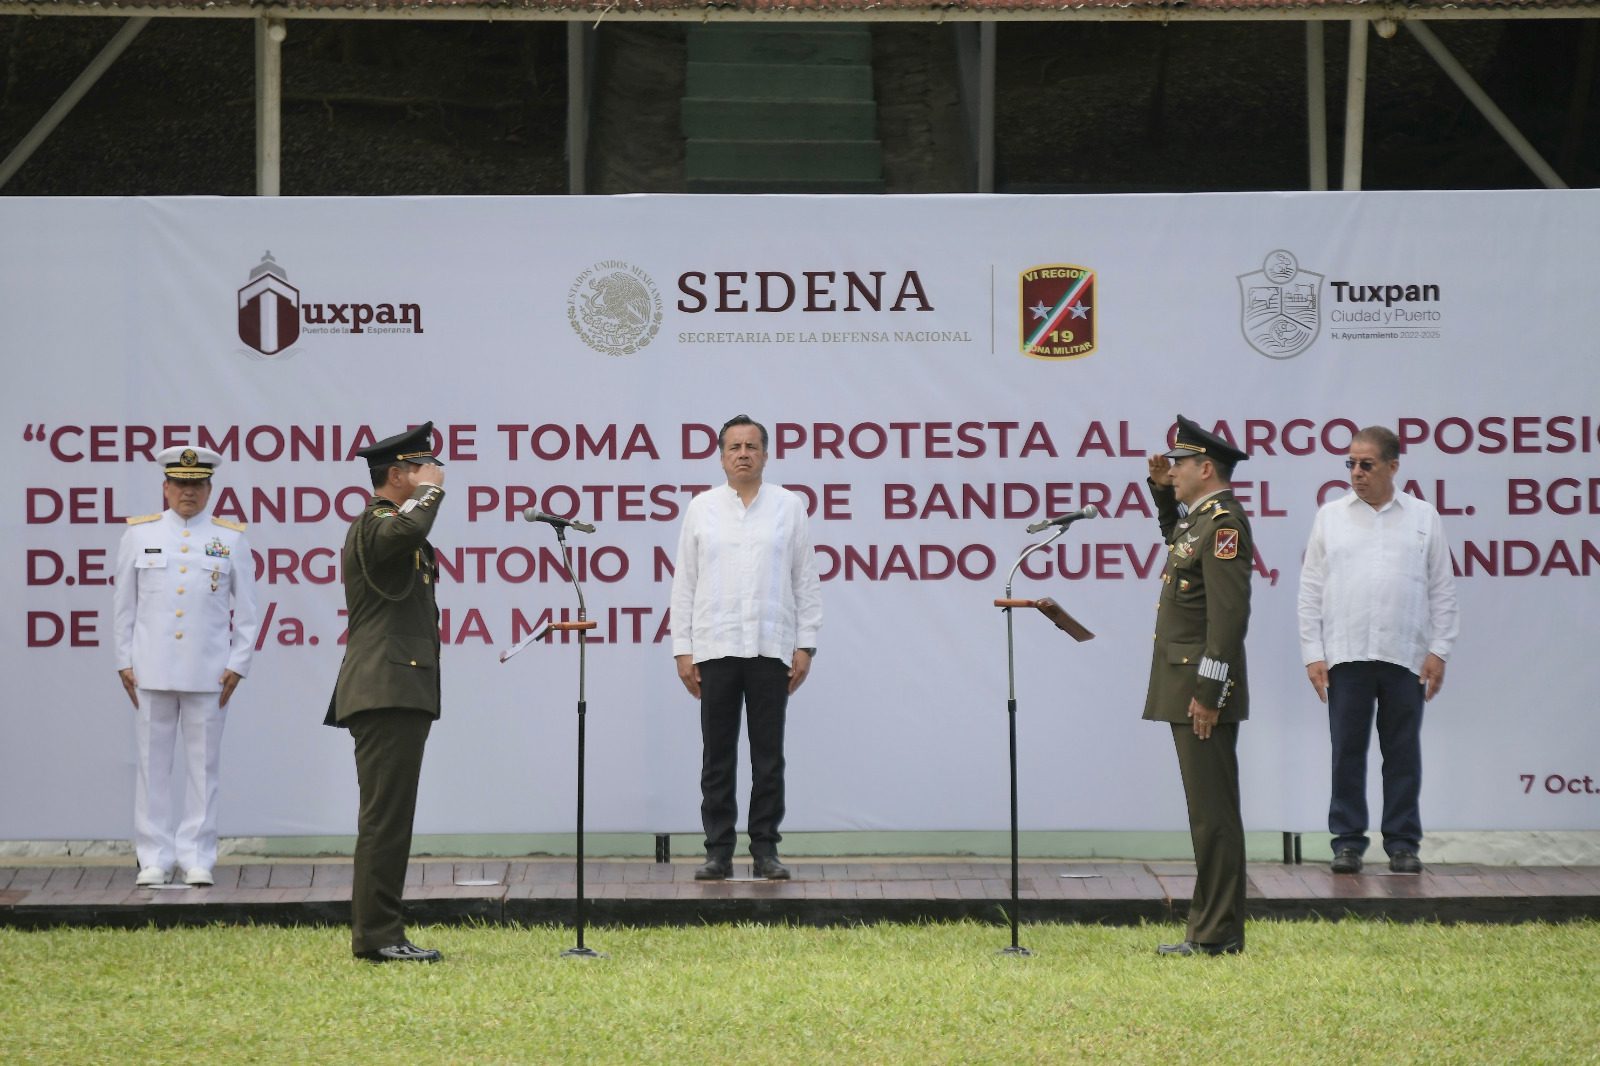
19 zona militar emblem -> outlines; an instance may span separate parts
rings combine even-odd
[[[1019,281],[1021,311],[1020,326],[1021,353],[1034,358],[1053,360],[1080,358],[1092,354],[1096,348],[1096,275],[1092,269],[1075,265],[1056,264],[1036,266],[1022,272]]]

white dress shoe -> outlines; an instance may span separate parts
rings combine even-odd
[[[147,866],[141,868],[136,878],[136,886],[143,887],[152,887],[167,883],[170,878],[170,871],[157,866]]]
[[[205,868],[195,868],[187,870],[184,880],[187,885],[199,887],[208,887],[214,884],[212,870]]]

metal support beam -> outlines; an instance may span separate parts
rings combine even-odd
[[[1307,21],[1305,25],[1306,39],[1309,188],[1314,191],[1328,190],[1328,169],[1326,98],[1326,66],[1323,22]]]
[[[591,47],[594,32],[586,23],[574,21],[568,23],[566,32],[568,84],[567,89],[567,124],[568,194],[581,195],[587,191],[587,173],[591,79],[589,75]]]
[[[985,21],[980,26],[980,52],[978,92],[977,167],[977,193],[993,193],[995,186],[995,139],[996,57],[997,26],[994,21]]]
[[[256,71],[256,193],[260,196],[279,196],[281,187],[282,91],[282,68],[281,45],[286,36],[286,24],[281,18],[257,19],[255,31]]]
[[[1367,63],[1369,22],[1364,19],[1350,20],[1349,56],[1348,61],[1342,188],[1355,192],[1361,189],[1364,142],[1364,109],[1367,79]]]
[[[1408,21],[1405,25],[1440,67],[1506,142],[1548,189],[1564,189],[1569,187],[1446,48],[1429,27]]]
[[[11,178],[89,91],[110,66],[114,63],[150,21],[149,15],[128,19],[57,101],[24,137],[0,165],[0,188],[4,187]]]

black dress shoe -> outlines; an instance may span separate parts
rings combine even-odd
[[[398,962],[413,962],[432,963],[442,960],[442,953],[437,950],[421,948],[407,941],[403,941],[398,944],[370,951],[356,953],[357,958],[377,963]]]
[[[1423,866],[1417,853],[1401,851],[1392,855],[1389,862],[1390,870],[1395,873],[1408,874],[1420,874],[1423,870]]]
[[[709,858],[707,862],[697,868],[694,875],[695,880],[702,881],[718,881],[725,880],[732,875],[732,863],[730,859]]]
[[[1180,943],[1158,945],[1157,951],[1158,955],[1187,957],[1192,956],[1216,956],[1242,953],[1244,948],[1242,938],[1234,938],[1217,944],[1208,944],[1187,940]]]
[[[771,880],[788,880],[791,876],[789,869],[781,863],[776,855],[752,856],[752,873],[757,878]]]
[[[1331,871],[1336,874],[1356,874],[1361,872],[1363,867],[1363,860],[1360,852],[1352,848],[1344,848],[1337,852],[1331,864]]]

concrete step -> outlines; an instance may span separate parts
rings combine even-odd
[[[682,125],[684,136],[691,139],[764,140],[871,140],[877,136],[876,104],[872,101],[711,99],[687,98],[682,101]]]
[[[725,62],[799,64],[870,64],[872,47],[870,31],[862,26],[773,27],[756,24],[722,24],[691,29],[687,36],[687,54],[690,62]]]
[[[762,99],[813,99],[872,100],[874,95],[871,65],[819,65],[739,63],[703,63],[691,61],[688,65],[685,96],[691,98]]]
[[[686,175],[690,181],[709,178],[793,182],[882,180],[882,145],[876,140],[839,141],[727,140],[691,139],[686,144]]]

